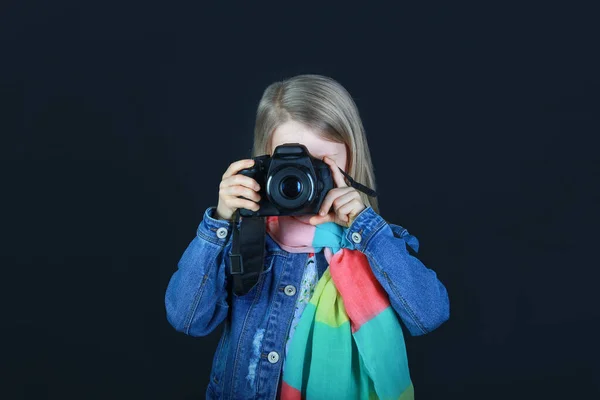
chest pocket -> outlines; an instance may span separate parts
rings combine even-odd
[[[259,278],[256,283],[246,294],[242,295],[238,295],[232,292],[232,295],[234,299],[242,301],[253,301],[256,296],[260,296],[264,282],[267,277],[271,273],[276,256],[273,254],[266,253],[264,259],[264,267],[261,273]]]

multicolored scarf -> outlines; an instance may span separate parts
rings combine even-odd
[[[354,244],[346,239],[347,229],[332,222],[325,223],[314,226],[308,223],[310,216],[267,217],[267,232],[285,251],[297,253],[318,252],[322,250],[329,265],[318,282],[313,295],[303,312],[291,342],[282,381],[281,400],[344,399],[414,399],[414,392],[410,377],[404,338],[398,317],[390,304],[388,295],[374,276],[366,256],[354,248]]]

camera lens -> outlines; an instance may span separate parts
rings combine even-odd
[[[286,198],[290,199],[294,199],[300,195],[302,191],[302,183],[297,177],[293,176],[289,176],[284,178],[281,182],[280,187],[281,192]]]
[[[303,167],[293,163],[289,163],[268,174],[266,182],[266,193],[269,200],[284,216],[288,212],[295,210],[299,210],[314,200],[315,192],[315,183],[311,174]]]

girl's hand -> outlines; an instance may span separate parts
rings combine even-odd
[[[231,219],[233,215],[238,208],[243,208],[256,211],[260,208],[258,203],[261,197],[258,193],[260,189],[260,185],[253,179],[247,176],[238,174],[242,169],[249,168],[254,165],[254,159],[245,159],[231,163],[223,175],[219,187],[219,198],[215,216],[219,219]]]
[[[349,227],[356,216],[367,207],[362,201],[358,191],[353,187],[348,186],[345,181],[344,177],[338,168],[336,163],[327,157],[323,157],[323,161],[330,166],[334,182],[336,187],[330,190],[325,197],[322,204],[318,215],[314,216],[309,219],[310,224],[315,225],[327,222],[333,222],[345,227]],[[333,205],[333,209],[330,213],[330,211]]]

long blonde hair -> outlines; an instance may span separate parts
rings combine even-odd
[[[272,134],[278,126],[289,120],[303,123],[315,131],[326,140],[345,144],[347,151],[347,173],[356,181],[376,191],[372,161],[363,125],[356,104],[346,89],[334,79],[320,75],[304,74],[273,83],[265,89],[257,110],[252,157],[270,153],[269,145]],[[371,197],[359,191],[362,200],[366,206],[370,206],[379,214],[377,198]]]

